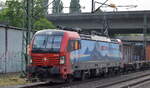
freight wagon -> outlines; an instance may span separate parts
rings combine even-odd
[[[135,43],[127,42],[123,42],[122,45],[122,52],[123,58],[122,59],[122,63],[124,66],[123,65],[125,71],[126,70],[131,70],[135,69],[133,70],[140,69],[141,66],[142,68],[142,66],[145,62],[150,63],[145,59],[144,58],[144,49],[142,44],[139,44],[139,45]]]
[[[146,60],[149,61],[150,61],[150,44],[147,44],[146,51]]]
[[[128,68],[128,67],[133,69],[139,66],[136,64],[137,60],[133,60],[136,62],[132,64],[132,60],[134,51],[127,46],[123,46],[122,42],[119,40],[112,41],[110,38],[100,36],[92,35],[87,35],[79,34],[76,32],[61,30],[42,30],[37,32],[34,36],[32,41],[29,47],[29,54],[31,57],[31,63],[28,67],[28,77],[31,78],[38,78],[41,80],[46,79],[55,81],[57,80],[66,81],[70,81],[75,78],[79,78],[83,80],[84,79],[89,77],[105,75],[103,74],[107,73],[124,71],[124,69]]]

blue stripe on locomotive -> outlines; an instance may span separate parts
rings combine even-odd
[[[107,60],[116,60],[114,61],[118,60],[117,61],[121,59],[121,52],[119,48],[119,44],[106,42],[99,41],[85,40],[81,40],[81,49],[77,50],[71,52],[71,61],[72,63],[86,61],[91,61],[104,60],[102,61]]]

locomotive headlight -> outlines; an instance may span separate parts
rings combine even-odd
[[[30,59],[30,63],[32,63],[32,59]]]
[[[65,56],[61,56],[60,59],[60,64],[64,64],[65,62]]]
[[[48,61],[47,60],[46,56],[45,58],[43,58],[44,61]]]

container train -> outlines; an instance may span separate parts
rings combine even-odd
[[[140,51],[136,53],[137,47],[134,46],[130,44],[123,44],[121,40],[115,39],[111,39],[106,37],[94,35],[88,35],[80,34],[77,32],[62,30],[54,30],[46,29],[48,30],[43,30],[36,32],[29,46],[29,54],[31,57],[31,63],[28,67],[28,77],[31,79],[37,78],[41,80],[64,81],[69,81],[72,79],[78,78],[83,80],[86,78],[96,76],[100,76],[109,73],[114,72],[118,72],[130,70],[139,69],[143,66],[145,66],[142,64],[148,63],[149,65],[149,61],[143,59],[141,53],[143,51],[139,50]]]

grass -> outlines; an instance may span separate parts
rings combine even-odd
[[[8,74],[0,74],[0,86],[11,86],[18,85],[27,84],[27,83],[25,79],[26,78],[21,78],[19,73],[10,73]]]

